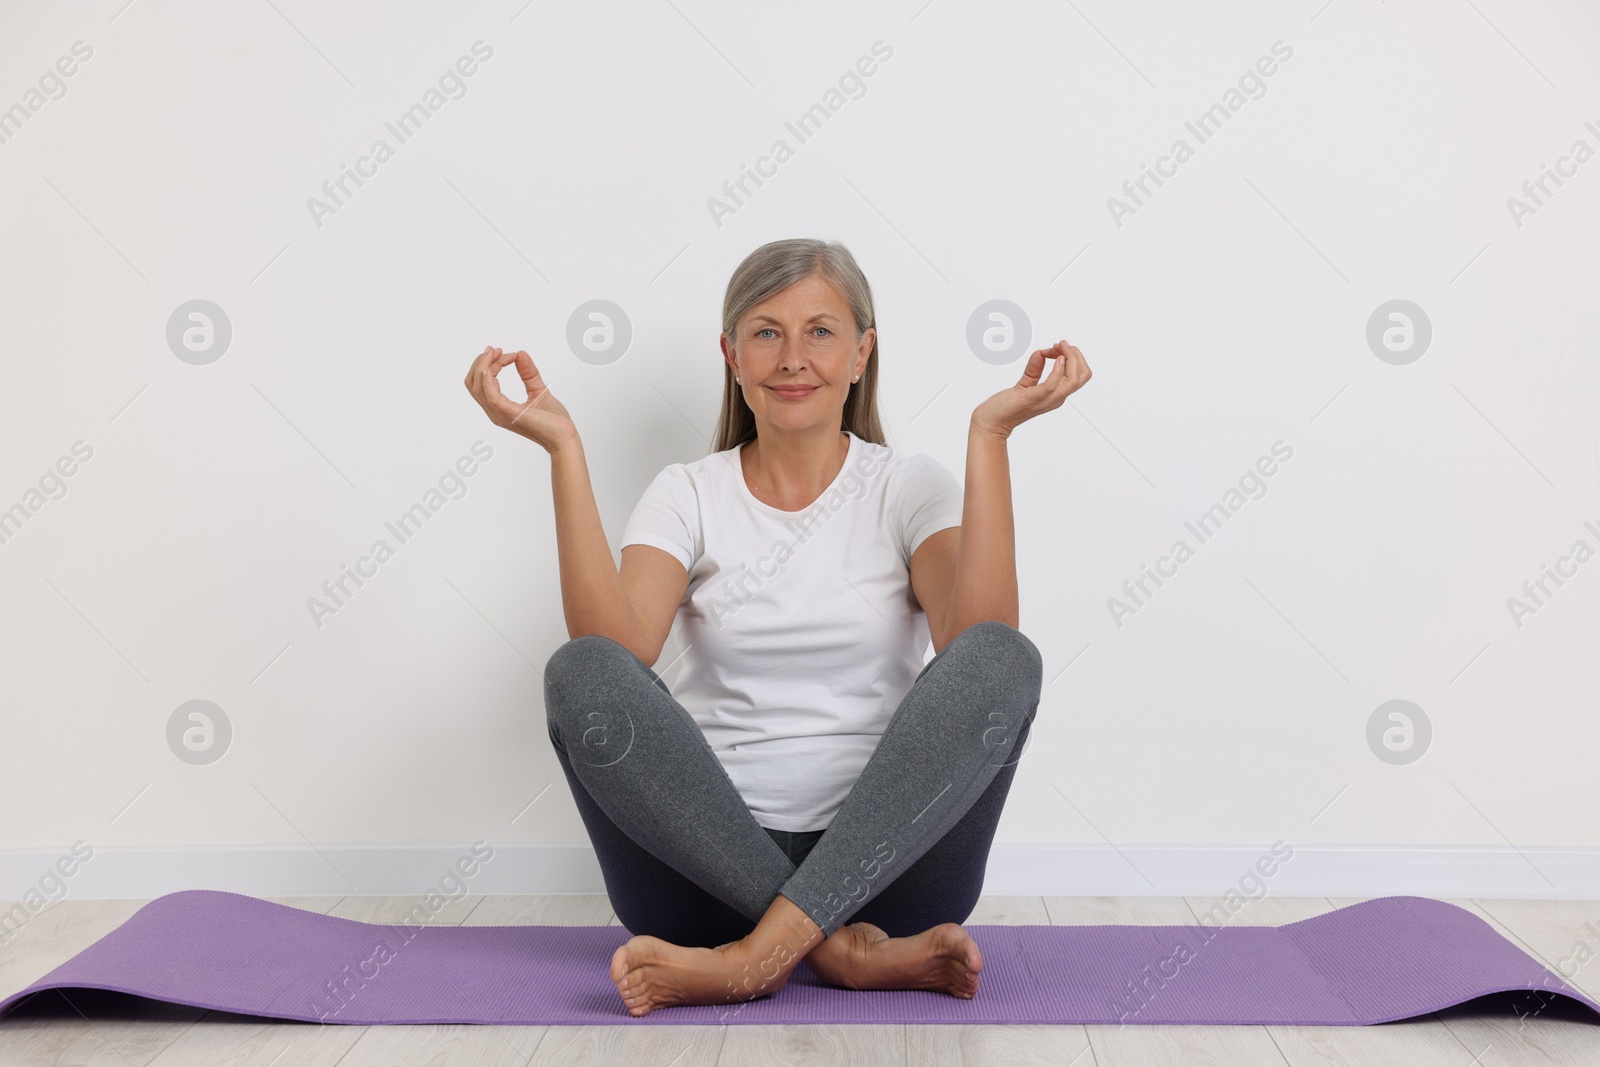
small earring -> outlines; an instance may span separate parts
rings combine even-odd
[[[735,378],[736,383],[740,382],[740,379],[737,375]]]
[[[859,375],[854,377],[853,377],[852,381],[855,382],[855,381],[859,381]]]

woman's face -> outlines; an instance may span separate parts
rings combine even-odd
[[[797,430],[821,423],[838,428],[852,378],[864,370],[876,333],[869,327],[858,342],[853,318],[844,297],[820,275],[812,275],[748,310],[739,321],[734,338],[722,335],[722,349],[759,424]]]

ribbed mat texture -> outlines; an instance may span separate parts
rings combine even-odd
[[[621,927],[467,927],[370,924],[322,915],[226,891],[193,890],[171,893],[147,904],[126,922],[27,988],[0,1002],[0,1014],[43,989],[103,989],[189,1006],[282,1019],[354,1024],[488,1023],[537,1025],[854,1023],[977,1024],[1372,1024],[1423,1015],[1489,993],[1525,990],[1564,995],[1600,1014],[1600,1007],[1471,913],[1442,901],[1412,896],[1388,896],[1280,927],[1210,926],[968,926],[985,957],[980,991],[972,1001],[926,991],[853,991],[823,985],[802,965],[778,993],[740,1004],[665,1008],[638,1019],[628,1016],[607,973],[611,955],[630,935]]]

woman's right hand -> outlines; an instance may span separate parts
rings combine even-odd
[[[493,423],[529,438],[550,452],[578,438],[577,429],[565,407],[551,393],[526,351],[505,354],[500,348],[490,346],[475,359],[465,379],[467,389],[488,415]],[[525,402],[516,402],[502,392],[497,378],[498,372],[508,363],[514,361],[528,398]]]

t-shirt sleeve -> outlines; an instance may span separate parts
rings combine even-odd
[[[679,560],[687,572],[702,554],[698,515],[698,495],[683,464],[672,464],[662,469],[647,487],[624,527],[621,545],[644,544],[666,551]]]
[[[897,510],[902,558],[906,565],[924,540],[934,532],[961,524],[963,515],[963,487],[937,459],[925,454],[910,456],[903,472]]]

